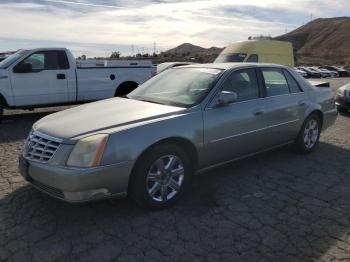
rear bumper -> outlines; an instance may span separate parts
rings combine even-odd
[[[36,188],[56,198],[69,202],[85,202],[103,198],[118,197],[124,197],[127,193],[129,178],[133,164],[133,162],[129,162],[93,168],[73,168],[49,165],[49,164],[30,161],[26,160],[22,155],[19,162],[19,169],[22,176]]]
[[[338,112],[336,108],[333,109],[325,112],[324,111],[323,118],[323,123],[322,130],[326,130],[329,127],[334,124],[337,118],[338,114]]]

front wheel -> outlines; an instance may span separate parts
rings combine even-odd
[[[320,136],[321,130],[321,122],[319,116],[315,114],[311,114],[305,121],[299,133],[298,137],[296,141],[296,146],[299,152],[304,153],[309,153],[313,151],[316,147],[318,144]]]
[[[175,145],[170,144],[166,145],[159,145],[148,151],[136,164],[136,166],[131,178],[130,189],[130,195],[141,207],[155,209],[167,208],[173,205],[181,196],[189,185],[190,183],[192,172],[191,164],[187,155],[182,149]]]

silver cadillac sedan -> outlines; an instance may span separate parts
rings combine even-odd
[[[293,143],[301,153],[310,153],[316,148],[321,132],[334,123],[337,113],[331,89],[313,87],[292,69],[282,66],[266,64],[228,64],[207,64],[186,66],[169,69],[148,81],[124,98],[114,98],[84,105],[49,115],[34,124],[20,158],[20,171],[26,180],[40,190],[54,197],[71,202],[80,202],[112,197],[122,197],[129,195],[141,206],[156,209],[170,206],[176,202],[187,189],[193,175],[222,164],[278,147]]]

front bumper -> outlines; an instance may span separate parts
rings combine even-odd
[[[104,198],[119,197],[125,197],[127,193],[129,179],[133,165],[133,161],[111,165],[92,168],[77,168],[56,166],[45,163],[36,162],[26,160],[21,154],[19,161],[19,169],[22,176],[29,182],[38,189],[56,198],[69,202],[85,202]]]

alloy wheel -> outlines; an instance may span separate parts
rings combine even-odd
[[[152,164],[150,169],[147,175],[146,181],[147,191],[152,199],[158,202],[164,202],[168,201],[174,197],[178,193],[181,188],[183,184],[184,179],[185,171],[183,163],[180,158],[174,155],[166,155],[161,157]]]
[[[319,127],[318,122],[314,119],[310,119],[305,126],[303,137],[304,139],[304,144],[307,149],[312,149],[316,144],[318,139],[319,133]]]

